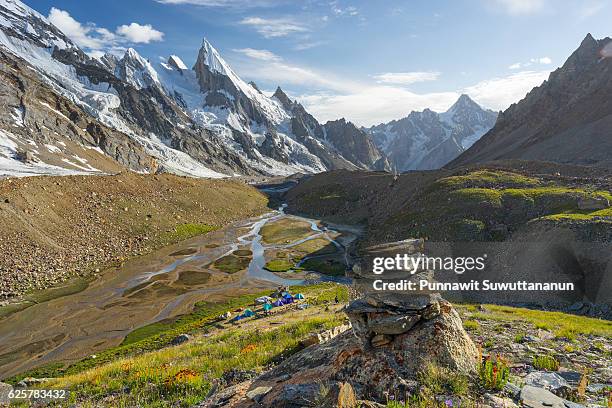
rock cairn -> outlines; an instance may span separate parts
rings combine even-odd
[[[419,370],[427,363],[434,363],[455,370],[467,373],[473,372],[476,366],[477,349],[463,328],[459,315],[448,302],[437,293],[418,289],[420,280],[433,281],[433,272],[423,269],[414,270],[414,264],[409,263],[406,269],[385,270],[382,274],[373,274],[373,262],[376,257],[393,258],[407,254],[409,260],[415,259],[423,254],[424,242],[420,239],[412,239],[368,247],[361,262],[353,268],[354,274],[354,285],[362,297],[352,301],[346,309],[353,327],[353,331],[365,350],[389,361],[393,361],[398,379],[414,380]],[[385,283],[414,282],[417,289],[411,290],[392,290],[376,291],[373,287],[374,280],[380,280]]]

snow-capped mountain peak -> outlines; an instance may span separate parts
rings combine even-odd
[[[440,115],[440,119],[452,126],[460,125],[473,127],[477,127],[494,115],[496,115],[493,111],[484,109],[474,101],[466,94],[462,94],[454,104],[445,112]]]
[[[206,38],[204,38],[202,44],[198,58],[202,57],[202,61],[210,70],[219,74],[228,76],[233,77],[238,77],[224,60],[219,53]]]
[[[186,65],[182,60],[181,58],[175,55],[171,55],[168,59],[168,64],[172,67],[179,70],[186,70],[188,69]]]
[[[49,22],[44,16],[18,0],[0,0],[0,27],[2,30],[0,33],[0,44],[7,46],[9,42],[15,42],[8,39],[7,36],[23,41],[28,41],[40,46],[50,49],[57,47],[60,49],[77,48],[65,35]],[[9,49],[13,47],[8,46]]]
[[[466,94],[461,94],[457,101],[448,109],[446,113],[450,116],[457,113],[464,111],[480,111],[483,109]]]
[[[263,94],[240,78],[207,39],[204,39],[195,64],[194,69],[202,93],[206,94],[206,104],[213,105],[231,107],[247,120],[262,124],[266,122],[277,125],[288,119],[288,115],[279,103]]]
[[[482,108],[467,95],[463,94],[458,99],[445,113],[437,113],[429,109],[419,112],[413,111],[407,117],[384,124],[372,127],[368,130],[376,144],[390,159],[394,167],[401,171],[419,169],[432,169],[441,167],[468,148],[494,125],[497,113]]]
[[[144,88],[149,86],[160,85],[158,74],[149,61],[144,58],[133,48],[128,48],[123,57],[117,64],[115,69],[115,73],[119,78],[124,80],[139,89]]]

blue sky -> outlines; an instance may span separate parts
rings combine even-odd
[[[262,90],[273,91],[278,84],[292,96],[298,98],[320,121],[343,117],[362,125],[370,125],[405,116],[412,110],[420,110],[428,107],[439,111],[447,109],[461,93],[467,93],[484,106],[498,110],[523,97],[527,91],[544,80],[550,71],[561,65],[589,31],[597,39],[612,35],[612,0],[433,0],[429,1],[365,0],[121,0],[90,1],[74,0],[26,0],[27,4],[45,15],[88,51],[93,53],[111,50],[118,53],[130,45],[152,61],[175,53],[192,67],[203,37],[207,37],[243,79],[255,81]]]

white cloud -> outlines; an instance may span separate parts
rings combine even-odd
[[[142,25],[135,23],[119,26],[115,32],[113,32],[106,28],[96,26],[94,23],[88,23],[84,25],[76,20],[66,11],[52,7],[49,14],[48,18],[50,22],[64,33],[78,45],[84,48],[93,56],[102,54],[106,51],[115,50],[123,50],[125,45],[140,43],[148,43],[152,41],[162,41],[164,33],[154,29],[151,25]]]
[[[268,50],[241,49],[236,51],[246,58],[232,62],[237,72],[243,73],[250,79],[289,88],[293,85],[303,89],[313,90],[292,97],[297,98],[320,122],[345,117],[358,125],[369,126],[404,117],[413,110],[421,110],[429,108],[435,111],[445,111],[454,103],[461,93],[466,93],[483,106],[497,110],[502,110],[523,98],[530,89],[541,84],[547,77],[549,71],[525,71],[506,76],[483,81],[464,89],[456,89],[445,92],[416,93],[407,89],[404,82],[396,82],[400,79],[407,81],[415,78],[424,79],[424,75],[396,77],[393,82],[376,82],[377,75],[363,81],[359,81],[291,64]]]
[[[518,62],[511,65],[508,68],[512,70],[523,69],[524,69],[531,66],[535,64],[546,65],[552,64],[552,59],[548,57],[542,57],[538,58],[531,58],[528,62],[522,63]]]
[[[540,11],[544,8],[545,0],[494,0],[494,3],[501,7],[504,11],[512,15],[523,15],[532,14]]]
[[[495,110],[501,110],[505,109],[510,105],[520,100],[533,88],[542,84],[543,81],[547,79],[550,71],[523,71],[504,77],[500,77],[482,81],[472,86],[466,88],[462,91],[468,94],[477,102],[482,105]]]
[[[117,28],[116,33],[123,36],[129,41],[136,43],[149,43],[152,41],[160,41],[163,39],[164,33],[159,31],[155,29],[150,24],[142,25],[134,22],[128,25],[122,25]]]
[[[247,57],[263,61],[279,61],[282,59],[270,51],[266,50],[255,49],[249,48],[245,48],[241,49],[234,49],[233,51],[246,55]]]
[[[270,19],[258,17],[246,17],[240,21],[240,24],[253,27],[256,31],[266,38],[271,38],[284,37],[291,34],[309,32],[308,28],[300,24],[289,18],[278,18]]]
[[[437,80],[440,75],[440,72],[390,72],[386,73],[380,74],[373,76],[378,83],[393,84],[402,84],[407,85],[420,82],[431,81]]]
[[[280,58],[272,60],[263,60],[261,55],[250,55],[243,53],[250,59],[247,61],[237,61],[234,65],[237,71],[246,73],[248,77],[257,80],[261,80],[283,85],[288,84],[312,87],[322,89],[332,90],[336,92],[350,92],[359,86],[357,84],[342,78],[338,78],[331,74],[323,74],[309,68],[292,65],[284,61]]]
[[[331,10],[334,15],[339,16],[355,16],[359,15],[358,9],[352,6],[351,6],[344,8],[339,7],[337,3],[338,2],[332,2],[331,6]]]
[[[293,47],[294,50],[301,51],[306,50],[320,46],[326,43],[325,41],[313,41],[309,42],[305,42],[299,43]]]
[[[457,99],[460,93],[449,92],[418,94],[409,91],[404,88],[385,86],[366,86],[349,93],[342,94],[327,92],[303,95],[296,97],[316,118],[323,122],[344,117],[360,126],[370,126],[404,117],[414,110],[422,110],[426,108],[439,111],[447,110]]]
[[[94,26],[84,26],[73,18],[70,15],[67,11],[62,10],[52,7],[48,17],[49,21],[80,46],[94,49],[103,46],[106,39],[94,37],[96,30]]]

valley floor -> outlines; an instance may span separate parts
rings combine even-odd
[[[149,253],[158,248],[222,227],[235,221],[268,212],[268,199],[254,188],[238,180],[212,180],[181,177],[167,174],[159,175],[141,175],[131,172],[110,176],[33,177],[0,180],[0,264],[0,316],[21,306],[15,305],[3,308],[3,301],[13,300],[26,294],[25,304],[36,303],[83,289],[95,274],[109,267],[118,266],[132,257]]]

